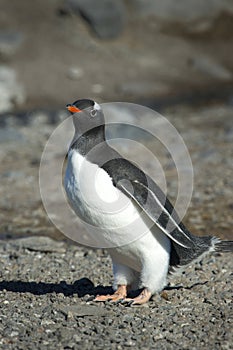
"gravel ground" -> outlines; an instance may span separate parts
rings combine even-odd
[[[168,301],[156,294],[147,305],[140,307],[130,307],[108,303],[97,304],[90,300],[96,294],[104,291],[108,292],[112,282],[111,261],[104,250],[93,251],[62,241],[64,237],[51,224],[43,209],[38,184],[38,169],[43,148],[48,137],[60,120],[66,118],[63,111],[33,111],[35,112],[1,116],[0,143],[0,183],[0,259],[2,266],[0,274],[0,349],[123,349],[130,347],[144,349],[232,349],[232,254],[212,255],[205,258],[202,263],[189,267],[184,275],[173,278],[167,291]],[[180,132],[189,149],[193,164],[195,179],[192,201],[184,221],[190,230],[197,234],[214,234],[226,239],[232,239],[232,143],[233,139],[232,118],[232,106],[215,105],[196,108],[181,107],[168,109],[164,114]],[[169,196],[174,203],[176,196],[176,170],[166,155],[160,152],[158,156],[163,165],[167,180]],[[141,154],[133,155],[129,151],[131,157],[144,158]],[[145,158],[145,169],[151,169]],[[55,239],[41,236],[49,236]]]
[[[201,263],[190,266],[182,276],[173,277],[167,290],[167,300],[156,294],[146,306],[136,307],[128,307],[120,304],[116,305],[109,303],[96,303],[90,300],[95,295],[103,290],[107,292],[110,288],[112,276],[110,259],[104,250],[93,251],[63,242],[58,242],[46,237],[30,237],[21,239],[5,241],[0,241],[0,260],[2,265],[0,287],[0,349],[123,349],[132,347],[138,349],[232,349],[232,258],[231,254],[221,255],[209,255]]]

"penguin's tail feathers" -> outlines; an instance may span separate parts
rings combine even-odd
[[[220,252],[233,252],[233,241],[223,241],[218,238],[214,237],[213,236],[212,243],[213,251]]]

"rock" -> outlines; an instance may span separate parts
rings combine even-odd
[[[16,140],[21,143],[21,142],[25,140],[23,136],[19,131],[12,127],[5,127],[0,129],[0,144],[6,143],[10,143]]]
[[[21,171],[8,171],[6,172],[1,174],[0,177],[9,179],[9,180],[14,181],[21,179],[25,179],[25,173],[24,173]],[[1,132],[0,134],[0,140],[1,138]]]
[[[102,39],[107,39],[117,37],[122,31],[124,26],[125,20],[125,12],[126,12],[124,4],[122,0],[116,0],[118,1],[110,0],[104,0],[100,1],[92,0],[67,0],[66,5],[70,11],[81,14],[85,20],[89,23],[91,27],[97,36]]]
[[[95,94],[99,94],[103,93],[104,89],[103,85],[99,84],[93,84],[91,88],[91,91]]]
[[[20,105],[24,103],[25,101],[25,93],[23,88],[22,85],[17,82],[16,75],[15,71],[7,66],[1,65],[0,68],[0,113],[11,111],[14,107],[16,105]]]
[[[15,245],[19,246],[21,248],[27,249],[31,251],[36,251],[48,253],[53,252],[59,253],[63,253],[67,250],[66,249],[64,242],[62,242],[56,241],[48,237],[36,236],[35,237],[31,237],[23,238],[20,239],[15,241],[14,244]]]
[[[217,62],[216,62],[212,59],[213,58],[200,56],[201,57],[192,58],[190,61],[191,65],[192,63],[193,68],[211,77],[221,80],[226,81],[230,81],[232,78],[232,72]]]
[[[161,24],[166,24],[173,23],[180,24],[190,32],[201,32],[209,29],[214,26],[214,20],[223,13],[233,16],[233,3],[229,0],[224,1],[220,0],[208,0],[204,1],[200,0],[180,0],[179,2],[175,2],[172,0],[166,0],[162,1],[158,0],[129,0],[129,4],[133,7],[138,16],[145,16],[152,15],[156,17]]]
[[[145,96],[162,96],[170,93],[171,92],[171,88],[167,85],[165,83],[144,81],[133,81],[131,82],[126,82],[120,86],[119,87],[119,92],[123,94],[129,96],[134,96],[138,97]]]
[[[70,67],[67,73],[68,78],[72,80],[77,80],[83,77],[84,76],[84,72],[82,68],[76,67]]]
[[[17,32],[1,31],[0,34],[0,57],[5,58],[6,58],[14,54],[18,49],[21,45],[24,39],[23,33]]]
[[[128,0],[131,4],[136,10],[141,12],[141,14],[146,15],[153,14],[164,20],[171,21],[169,20],[184,22],[200,20],[200,19],[208,17],[214,17],[221,12],[226,11],[233,14],[233,6],[232,1],[212,0],[207,0],[203,2],[202,0],[180,0],[179,2],[175,2],[172,0],[166,0],[162,1],[158,0]]]
[[[233,127],[231,126],[229,126],[229,128],[225,130],[225,137],[226,141],[231,142],[233,142]],[[233,206],[232,204],[232,208],[233,210]]]
[[[92,316],[96,316],[100,317],[109,315],[110,313],[106,310],[98,306],[90,305],[73,305],[71,306],[65,306],[60,307],[60,311],[66,315],[68,317],[71,313],[75,316],[77,317]]]

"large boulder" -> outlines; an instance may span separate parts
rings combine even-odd
[[[232,0],[181,0],[177,1],[171,0],[128,0],[135,12],[137,16],[155,16],[158,24],[167,26],[167,25],[175,23],[179,25],[185,30],[189,32],[201,32],[212,28],[216,19],[223,15],[233,16],[233,4]]]
[[[88,22],[95,33],[99,38],[105,39],[117,37],[122,31],[124,26],[126,9],[122,0],[103,0],[99,1],[93,0],[66,0],[66,6],[71,12],[81,14],[84,19]]]

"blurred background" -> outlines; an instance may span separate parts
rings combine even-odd
[[[79,98],[91,98],[99,102],[123,101],[143,104],[160,112],[177,128],[187,145],[193,162],[195,179],[193,198],[184,223],[197,234],[217,234],[222,237],[232,238],[233,182],[233,12],[233,0],[162,0],[10,0],[0,0],[0,214],[0,236],[4,238],[26,235],[48,235],[58,238],[64,238],[51,224],[44,211],[40,198],[38,182],[38,170],[41,156],[46,140],[57,124],[67,116],[65,105]],[[168,164],[166,154],[161,156],[167,178],[171,202],[175,200],[174,186],[176,173],[174,168]]]

